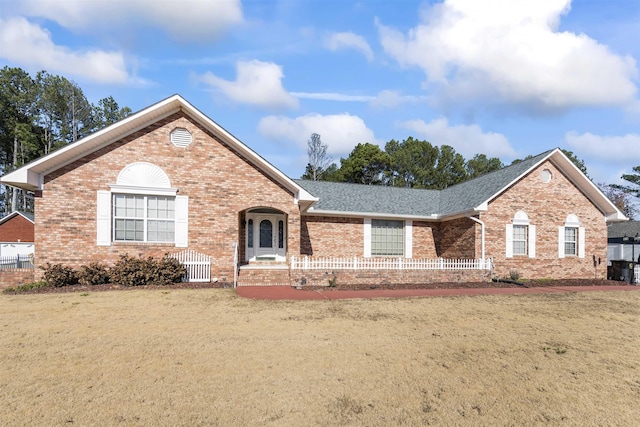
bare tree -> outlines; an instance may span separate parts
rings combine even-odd
[[[320,180],[323,174],[333,161],[332,157],[327,154],[328,146],[327,144],[322,143],[320,134],[312,133],[309,140],[307,142],[307,150],[309,162],[303,178],[310,179],[314,181]]]

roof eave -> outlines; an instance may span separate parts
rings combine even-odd
[[[436,221],[440,219],[440,216],[436,214],[426,215],[417,215],[395,214],[376,212],[366,212],[344,211],[327,210],[310,208],[303,214],[311,216],[347,217],[354,217],[361,218],[368,217],[386,219],[406,219],[426,221]]]

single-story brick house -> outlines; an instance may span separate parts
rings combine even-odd
[[[401,282],[488,279],[487,268],[500,277],[516,270],[525,278],[594,277],[593,257],[607,258],[607,223],[627,219],[558,148],[497,171],[440,191],[295,180],[288,177],[177,94],[0,178],[2,183],[35,192],[36,264],[63,263],[75,267],[92,261],[115,262],[120,254],[155,256],[188,250],[211,257],[211,278],[230,281],[239,270],[239,284],[295,284],[333,280],[341,282]],[[606,278],[605,264],[594,274]]]

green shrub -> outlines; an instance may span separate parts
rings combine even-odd
[[[104,265],[97,262],[93,262],[86,265],[81,266],[79,272],[77,273],[80,284],[85,285],[96,285],[107,284],[111,282],[110,274],[108,268]]]
[[[184,266],[176,260],[165,255],[162,259],[156,259],[149,257],[145,259],[141,258],[133,258],[125,254],[120,256],[120,259],[111,270],[111,279],[113,283],[123,286],[164,285],[180,282],[186,271]]]
[[[47,282],[43,280],[44,281],[38,281],[4,289],[2,292],[5,294],[18,293],[27,292],[36,289],[44,288],[48,286]]]
[[[43,269],[44,271],[44,279],[50,286],[59,287],[74,285],[78,283],[78,277],[76,271],[69,267],[59,264],[53,264],[47,263]]]

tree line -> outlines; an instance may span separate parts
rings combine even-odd
[[[29,162],[78,140],[131,114],[131,109],[127,107],[120,107],[112,96],[100,99],[96,105],[89,102],[78,85],[62,76],[51,74],[43,70],[33,76],[21,68],[11,68],[6,66],[0,70],[0,174],[5,174]],[[0,189],[0,217],[15,210],[33,211],[32,196],[21,191],[2,185]]]

